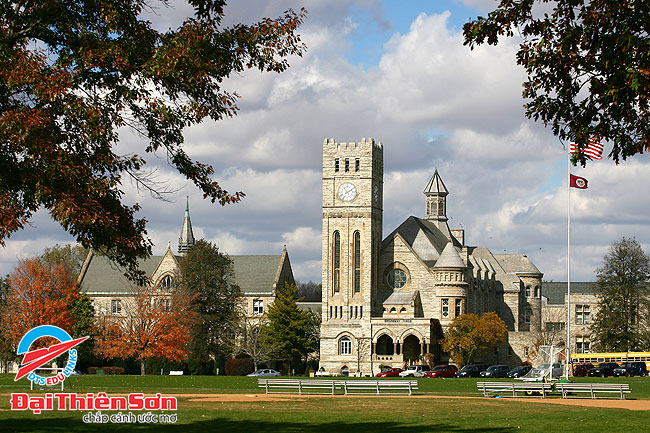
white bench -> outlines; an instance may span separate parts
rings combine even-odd
[[[477,387],[479,391],[482,391],[484,397],[489,397],[493,394],[503,397],[536,396],[544,398],[552,390],[553,385],[549,383],[539,382],[477,382]]]
[[[260,378],[258,381],[258,386],[265,389],[266,394],[275,393],[298,392],[298,394],[329,394],[333,395],[338,392],[345,395],[356,394],[405,394],[412,395],[413,391],[418,389],[417,381],[413,380],[332,380],[310,379],[272,379]]]
[[[171,371],[170,370],[169,375],[177,375],[182,376],[184,372],[182,371]]]
[[[602,398],[606,398],[610,395],[615,394],[621,399],[625,399],[625,394],[631,393],[629,384],[623,383],[619,384],[605,383],[557,383],[555,386],[556,390],[560,391],[563,398],[570,398],[572,394],[577,394],[581,393],[586,395],[582,397],[576,395],[575,398],[589,398],[596,399],[599,393],[607,394]]]

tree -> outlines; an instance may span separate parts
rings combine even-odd
[[[223,205],[239,201],[244,193],[229,194],[212,178],[213,168],[190,158],[183,148],[183,129],[201,122],[206,118],[217,120],[236,114],[238,95],[221,88],[225,79],[248,68],[282,73],[288,66],[287,56],[302,54],[305,48],[296,32],[307,11],[287,11],[275,20],[266,18],[255,24],[223,26],[225,0],[188,0],[196,11],[179,28],[159,32],[142,16],[155,2],[167,8],[167,1],[124,0],[0,2],[0,172],[0,242],[25,225],[41,206],[86,248],[93,247],[127,270],[128,275],[144,283],[147,277],[137,269],[137,259],[151,255],[151,242],[146,237],[145,219],[135,219],[140,206],[123,204],[123,182],[128,178],[140,188],[160,198],[166,191],[145,168],[147,161],[142,154],[165,154],[170,165],[200,188],[206,198]],[[123,154],[118,153],[119,129],[124,127],[136,132],[145,142],[142,149],[130,149]]]
[[[463,365],[471,363],[473,359],[485,354],[494,347],[497,343],[506,341],[508,333],[505,323],[495,312],[489,312],[479,316],[472,314],[466,314],[458,316],[454,319],[445,333],[445,337],[442,343],[443,350],[450,353],[451,357],[456,364]]]
[[[80,298],[74,281],[61,263],[53,266],[41,264],[38,259],[27,259],[22,261],[9,276],[9,292],[1,319],[6,337],[15,349],[26,332],[37,326],[44,325],[55,325],[72,334],[75,324],[75,319],[71,309],[72,305]]]
[[[647,307],[650,300],[650,260],[636,240],[624,238],[613,243],[604,257],[604,265],[596,270],[597,278],[597,284],[598,310],[593,319],[590,329],[594,345],[604,351],[623,351],[646,350],[650,343],[645,332],[650,321]]]
[[[204,363],[212,363],[215,368],[223,363],[230,354],[229,345],[237,325],[238,313],[237,309],[241,301],[241,291],[234,281],[234,272],[232,262],[228,256],[219,252],[218,248],[206,240],[199,240],[192,248],[180,261],[180,272],[179,285],[189,291],[193,297],[191,308],[197,315],[197,319],[191,331],[191,337],[188,344],[192,360]]]
[[[304,360],[306,361],[307,355],[315,349],[315,341],[309,334],[311,315],[310,311],[302,311],[298,308],[296,296],[297,286],[294,284],[289,284],[285,282],[284,288],[277,289],[275,299],[268,309],[269,331],[272,339],[277,346],[282,348],[282,358],[288,359],[291,364],[295,366]]]
[[[95,310],[92,302],[86,293],[80,293],[78,297],[74,300],[70,306],[70,312],[73,318],[74,323],[72,327],[71,337],[76,338],[87,336],[91,337],[81,345],[77,347],[78,357],[78,366],[83,365],[87,366],[94,360],[96,327],[95,324]]]
[[[277,346],[271,337],[269,330],[267,315],[265,312],[261,317],[248,316],[242,308],[239,315],[239,319],[233,339],[233,353],[237,355],[242,354],[247,356],[251,359],[255,372],[259,364],[272,358],[275,353],[282,352],[282,348]]]
[[[566,339],[566,326],[567,314],[565,306],[547,306],[542,309],[541,326],[531,331],[531,342],[532,350],[529,350],[527,357],[524,361],[529,362],[537,357],[540,346],[564,346]]]
[[[88,254],[88,250],[78,245],[72,246],[68,244],[61,246],[57,244],[53,247],[46,247],[43,253],[39,258],[43,264],[51,266],[58,264],[63,264],[63,265],[70,276],[75,279],[78,277],[82,266]]]
[[[15,347],[11,343],[7,330],[8,328],[4,325],[1,312],[7,311],[7,304],[10,292],[10,286],[8,282],[9,276],[0,279],[0,355],[0,372],[8,373],[9,371],[8,367],[10,362],[16,357]]]
[[[297,297],[302,298],[307,302],[320,302],[322,298],[322,284],[310,280],[309,282],[296,281],[297,289]]]
[[[179,288],[170,292],[150,285],[138,286],[131,297],[123,299],[122,314],[113,314],[105,309],[99,311],[97,322],[98,332],[96,347],[98,354],[108,359],[135,357],[140,363],[141,376],[145,374],[147,360],[153,358],[165,358],[176,361],[181,361],[188,355],[187,344],[195,317],[191,309],[192,295]]]
[[[524,104],[527,117],[551,126],[558,138],[574,141],[582,151],[590,138],[614,143],[609,155],[615,162],[650,149],[650,114],[648,105],[650,92],[650,38],[646,24],[650,15],[650,3],[646,1],[579,0],[539,1],[528,0],[520,1],[502,0],[496,10],[464,25],[465,44],[472,48],[483,43],[496,45],[503,34],[511,38],[516,32],[523,40],[517,55],[517,63],[523,66],[528,76],[524,84],[523,97],[529,101]],[[573,162],[585,165],[585,155],[581,152],[573,155]],[[553,3],[551,13],[542,13],[548,8],[545,3]],[[540,4],[538,13],[536,4]]]

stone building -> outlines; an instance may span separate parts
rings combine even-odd
[[[509,330],[509,340],[488,357],[489,361],[515,365],[524,358],[524,349],[541,326],[542,274],[526,255],[493,254],[487,247],[469,245],[463,229],[453,229],[448,226],[447,203],[450,194],[437,170],[424,188],[424,218],[410,216],[384,239],[382,234],[384,147],[372,139],[363,139],[359,142],[339,143],[330,138],[323,142],[322,311],[320,366],[332,374],[375,374],[381,364],[397,367],[420,362],[423,354],[432,353],[438,363],[449,360],[439,344],[445,327],[459,314],[495,311],[505,322]]]
[[[275,298],[277,289],[294,283],[293,273],[286,248],[278,255],[228,255],[233,264],[234,282],[241,289],[245,310],[251,316],[261,316]],[[86,293],[93,302],[96,312],[122,316],[127,314],[126,308],[136,289],[131,281],[126,278],[123,271],[104,256],[90,251],[83,265],[78,280],[81,291]],[[151,284],[164,290],[173,286],[179,266],[179,259],[195,244],[189,212],[189,205],[187,205],[178,247],[179,256],[173,253],[170,245],[163,256],[152,256],[139,262],[140,269],[146,273]]]

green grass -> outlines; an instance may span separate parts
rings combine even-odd
[[[179,397],[178,422],[170,425],[127,424],[89,425],[82,422],[83,411],[69,412],[47,411],[39,415],[28,412],[9,412],[9,392],[29,390],[29,383],[24,380],[14,383],[12,375],[0,375],[0,432],[60,432],[111,431],[115,433],[146,430],[168,432],[334,432],[374,433],[384,431],[414,433],[438,431],[446,432],[546,432],[561,429],[565,431],[614,432],[647,431],[648,412],[598,408],[562,406],[544,403],[537,399],[522,402],[505,399],[441,399],[354,397],[311,397],[296,401],[279,401],[221,402],[191,401],[186,397]],[[256,378],[238,377],[183,376],[84,376],[73,378],[72,391],[77,393],[106,391],[110,394],[135,391],[158,392],[168,395],[211,393],[249,393],[256,390]],[[419,379],[419,387],[422,394],[477,396],[476,379]],[[630,383],[632,391],[630,398],[650,399],[650,378],[580,378],[575,381],[614,382]]]

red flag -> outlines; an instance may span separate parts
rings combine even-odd
[[[588,180],[585,178],[577,176],[570,174],[570,187],[572,187],[580,189],[587,189]]]
[[[592,159],[598,159],[598,160],[602,159],[603,145],[599,142],[591,138],[590,138],[588,143],[582,151],[584,155]],[[570,143],[570,153],[574,153],[578,152],[578,146],[574,143]]]

